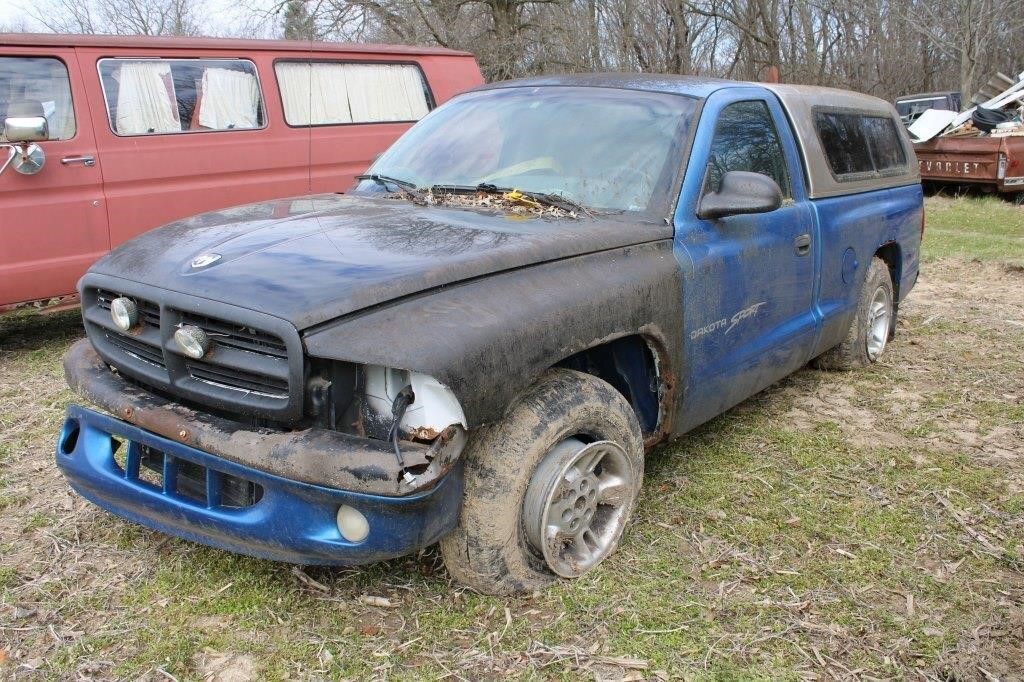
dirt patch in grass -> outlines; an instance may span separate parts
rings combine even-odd
[[[70,393],[64,388],[59,359],[81,330],[74,313],[48,318],[0,318],[0,677],[199,679],[222,672],[238,679],[540,676],[570,678],[739,677],[1013,679],[1024,667],[1024,445],[1024,272],[999,263],[931,258],[901,314],[897,337],[877,366],[850,374],[803,370],[651,456],[638,514],[618,553],[586,577],[522,599],[483,598],[452,585],[435,551],[360,569],[304,569],[232,555],[163,536],[103,513],[70,491],[52,463],[53,445]]]

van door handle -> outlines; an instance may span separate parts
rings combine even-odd
[[[68,156],[61,159],[61,163],[64,165],[68,165],[74,163],[83,163],[85,166],[90,167],[95,165],[95,157],[90,155],[79,155],[77,156]]]
[[[797,236],[794,241],[795,252],[799,256],[805,256],[810,253],[811,239],[810,234],[806,233]]]

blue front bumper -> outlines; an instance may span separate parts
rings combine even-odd
[[[234,552],[280,561],[304,564],[349,565],[368,563],[405,555],[436,542],[456,525],[462,496],[462,470],[460,464],[427,491],[403,497],[390,497],[329,488],[291,480],[244,466],[160,436],[104,414],[75,405],[69,406],[56,449],[56,462],[72,486],[80,495],[118,516],[168,534]],[[369,522],[369,536],[357,544],[344,539],[338,530],[336,518],[339,505],[347,505],[361,512]],[[250,490],[249,503],[238,504],[237,495],[227,500],[229,490]],[[161,461],[160,471],[148,474],[142,462]],[[122,441],[115,459],[115,438]]]

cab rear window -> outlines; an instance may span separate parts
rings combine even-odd
[[[892,118],[854,113],[826,111],[816,111],[815,122],[824,153],[833,174],[838,181],[858,180],[866,177],[900,175],[908,172],[907,160],[903,146]]]

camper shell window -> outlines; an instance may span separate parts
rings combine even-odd
[[[815,113],[815,125],[826,158],[833,175],[837,181],[842,182],[873,177],[884,177],[906,174],[908,170],[906,156],[893,117],[817,109]]]

